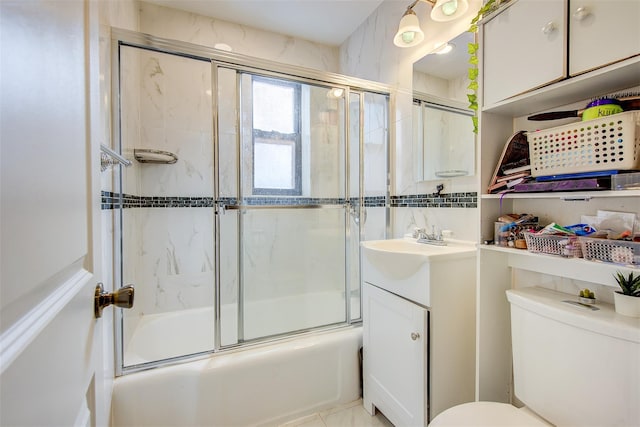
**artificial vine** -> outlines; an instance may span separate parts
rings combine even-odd
[[[473,130],[477,135],[478,129],[478,97],[477,99],[478,83],[477,79],[479,74],[478,65],[478,54],[479,46],[477,42],[468,44],[469,62],[470,66],[468,72],[468,77],[470,82],[467,88],[473,92],[468,94],[469,108],[475,113],[472,117],[473,126]],[[476,16],[472,19],[470,28],[466,31],[476,34],[478,30],[478,23],[481,18],[488,13],[498,8],[503,3],[507,2],[504,0],[488,0],[479,10]]]

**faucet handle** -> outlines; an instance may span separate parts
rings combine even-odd
[[[421,228],[415,227],[412,233],[412,237],[415,238],[420,238],[426,235],[426,230],[423,228]]]

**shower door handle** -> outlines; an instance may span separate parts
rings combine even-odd
[[[135,290],[133,285],[127,285],[112,293],[105,292],[102,283],[98,283],[95,288],[94,301],[94,313],[96,318],[100,318],[102,315],[102,310],[106,307],[113,304],[118,307],[128,309],[133,307]]]
[[[362,222],[363,226],[366,222],[367,216],[367,212],[365,207],[362,207],[361,211],[359,213],[353,205],[349,204],[348,208],[349,210],[350,215],[353,219],[355,224],[359,225],[362,220]]]

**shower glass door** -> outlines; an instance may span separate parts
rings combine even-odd
[[[119,123],[121,151],[127,158],[134,160],[132,166],[123,170],[121,192],[121,284],[136,283],[135,306],[130,310],[123,310],[121,337],[124,367],[214,350],[214,286],[215,280],[213,190],[213,114],[211,98],[212,79],[211,62],[120,44],[119,93]],[[171,164],[158,151],[170,152],[177,156],[178,162]]]
[[[111,195],[117,209],[115,229],[115,256],[121,275],[114,287],[136,283],[136,300],[133,310],[117,310],[120,372],[133,371],[165,363],[315,329],[342,326],[360,321],[360,242],[362,238],[384,238],[387,225],[388,151],[388,95],[350,86],[347,78],[288,68],[283,72],[256,69],[250,58],[228,55],[221,58],[210,50],[142,35],[126,34],[114,42],[114,118],[114,146],[134,164],[121,172],[119,193]]]
[[[237,270],[237,288],[223,283],[220,308],[222,345],[230,345],[346,322],[348,309],[346,300],[347,220],[346,179],[345,88],[335,88],[277,76],[238,71],[234,77],[228,70],[219,69],[219,80],[230,83],[235,78],[239,92],[239,151],[227,150],[222,139],[228,128],[225,118],[220,117],[220,165],[239,164],[237,185],[228,193],[221,189],[220,198],[239,201],[236,206],[227,205],[218,219],[238,226],[237,242],[238,258],[228,266],[221,263],[221,275],[228,278],[233,277],[232,270]],[[223,237],[220,243],[223,248],[227,243]]]

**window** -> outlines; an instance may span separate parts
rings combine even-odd
[[[262,195],[301,195],[301,160],[300,109],[300,85],[295,83],[283,80],[253,76],[252,83],[253,150],[253,194]]]

